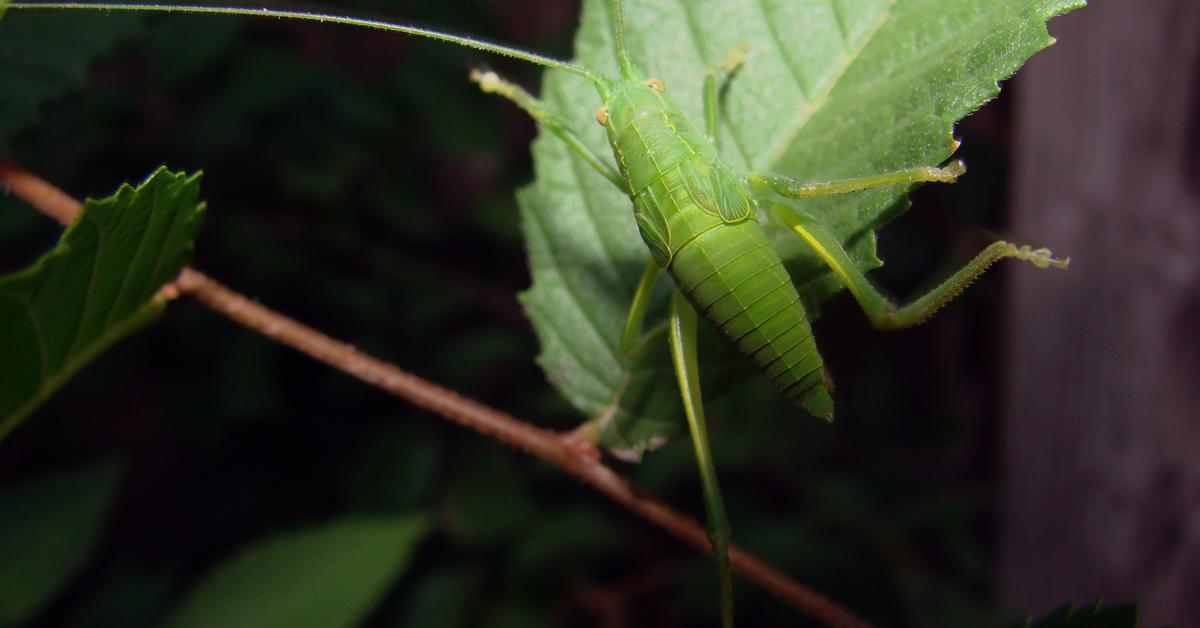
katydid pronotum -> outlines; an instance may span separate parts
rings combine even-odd
[[[698,369],[696,330],[700,314],[793,400],[815,416],[831,421],[834,412],[830,385],[798,292],[758,222],[763,215],[788,226],[846,286],[876,328],[899,328],[923,322],[996,261],[1009,256],[1043,267],[1066,267],[1067,261],[1053,258],[1048,250],[995,242],[940,285],[905,307],[896,307],[874,288],[827,227],[827,220],[787,200],[854,192],[880,186],[953,181],[965,171],[960,161],[941,167],[920,167],[859,178],[806,184],[770,173],[738,173],[720,157],[716,147],[721,88],[745,61],[744,51],[736,49],[708,71],[703,90],[703,122],[694,125],[671,99],[662,80],[646,75],[631,60],[624,32],[622,0],[608,2],[621,75],[605,76],[584,67],[516,49],[425,29],[341,16],[247,8],[59,3],[6,5],[10,9],[93,9],[254,15],[329,22],[380,29],[441,40],[576,74],[592,82],[601,98],[595,121],[604,126],[614,159],[596,155],[562,117],[532,95],[490,71],[471,74],[482,90],[510,99],[631,199],[638,228],[650,252],[624,326],[620,350],[628,356],[639,344],[651,294],[664,269],[674,279],[669,316],[669,345],[702,480],[710,537],[721,569],[723,623],[732,624],[732,600],[728,551],[730,532],[708,445]]]

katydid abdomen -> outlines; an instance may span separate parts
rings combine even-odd
[[[733,342],[739,351],[768,376],[790,398],[814,415],[827,420],[832,419],[832,400],[824,382],[824,369],[804,310],[796,290],[779,257],[756,222],[746,221],[741,223],[716,225],[688,241],[675,253],[669,270],[677,284],[696,310]]]
[[[630,83],[611,85],[603,118],[619,167],[628,184],[640,232],[659,264],[667,270],[693,307],[737,346],[738,350],[780,387],[788,397],[822,419],[832,419],[832,399],[824,383],[824,367],[797,291],[780,259],[755,218],[754,202],[745,184],[720,159],[712,142],[698,132],[666,97],[659,82]]]

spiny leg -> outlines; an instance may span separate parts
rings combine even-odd
[[[679,290],[672,291],[669,323],[671,352],[702,482],[710,541],[717,559],[721,583],[722,626],[730,628],[733,622],[731,565],[729,557],[730,529],[711,454],[703,409],[697,355],[697,314]]]
[[[744,44],[733,49],[723,61],[710,66],[704,82],[703,91],[703,100],[706,131],[709,141],[715,145],[717,141],[718,129],[718,108],[719,94],[724,85],[736,70],[745,62],[747,49]]]
[[[775,202],[769,209],[807,243],[839,277],[858,302],[874,326],[881,329],[903,328],[921,323],[964,290],[972,281],[998,260],[1009,257],[1030,262],[1040,268],[1052,267],[1067,269],[1070,259],[1053,259],[1051,252],[1046,248],[1032,249],[1027,245],[1019,246],[1003,241],[994,242],[938,286],[903,307],[897,307],[876,289],[845,252],[839,240],[827,231],[820,221],[800,210]]]
[[[783,197],[798,199],[848,193],[881,186],[927,182],[952,183],[966,171],[964,163],[959,159],[943,167],[919,167],[874,175],[824,182],[802,182],[782,176],[752,173],[746,178],[750,183],[767,187]]]
[[[519,86],[505,80],[492,71],[471,70],[470,81],[477,83],[483,92],[501,96],[513,102],[537,122],[560,138],[590,165],[624,192],[628,187],[622,178],[597,155],[587,147],[573,131],[558,117],[547,108],[544,102],[530,94]]]

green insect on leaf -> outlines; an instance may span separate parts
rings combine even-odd
[[[779,174],[804,181],[831,180],[941,163],[954,153],[953,124],[999,92],[997,82],[1011,75],[1030,55],[1053,42],[1045,28],[1046,19],[1084,4],[1075,0],[1022,0],[953,2],[868,0],[853,2],[682,2],[664,0],[628,4],[627,28],[635,59],[649,75],[662,79],[676,102],[692,121],[703,121],[702,96],[705,72],[743,45],[747,59],[722,91],[719,147],[723,158],[734,168]],[[646,392],[647,387],[675,387],[668,369],[627,403],[617,392],[645,366],[623,363],[617,350],[626,312],[645,259],[635,223],[612,219],[612,207],[627,207],[628,199],[599,177],[555,137],[545,133],[533,146],[537,181],[518,192],[534,283],[521,297],[544,347],[539,361],[554,384],[584,415],[606,417],[598,431],[603,446],[636,452],[680,434],[681,422],[663,420],[663,413],[679,413],[678,404],[646,405],[645,397],[671,400],[671,395]],[[832,218],[828,226],[863,272],[878,267],[874,232],[907,209],[906,186],[897,185],[838,196],[816,197],[802,203],[812,213]],[[844,287],[816,254],[782,223],[770,223],[767,229],[810,311]],[[594,152],[608,150],[591,110],[576,103],[594,101],[594,89],[583,79],[550,70],[543,87],[543,100],[577,129]],[[618,70],[604,1],[586,2],[576,42],[576,58],[582,65],[611,74]],[[702,372],[730,372],[727,355],[700,354]]]
[[[540,100],[489,72],[471,74],[484,90],[507,98],[529,113],[545,131],[533,146],[537,180],[518,194],[534,283],[521,297],[544,347],[540,362],[550,379],[589,420],[579,434],[606,448],[635,457],[681,431],[674,417],[685,413],[704,489],[710,538],[721,569],[723,625],[733,625],[728,524],[706,435],[701,375],[749,363],[812,416],[832,421],[835,399],[810,324],[821,302],[846,287],[876,328],[903,328],[926,320],[995,262],[1007,256],[1043,267],[1067,267],[1046,250],[997,241],[935,288],[903,307],[893,305],[864,275],[882,263],[875,255],[875,231],[907,208],[906,191],[915,183],[953,181],[964,172],[961,162],[938,168],[954,153],[953,124],[999,91],[996,83],[1012,74],[1029,55],[1051,43],[1044,20],[1082,4],[1080,0],[861,0],[701,2],[646,0],[624,10],[623,0],[588,0],[576,42],[577,61],[571,63],[437,31],[341,16],[243,8],[13,3],[10,8],[96,8],[271,16],[360,26],[424,37],[527,61],[548,68]],[[651,307],[659,268],[674,281],[669,318]],[[725,336],[722,351],[700,351],[700,317],[707,336]],[[731,347],[746,360],[730,359]]]

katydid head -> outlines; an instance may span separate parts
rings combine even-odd
[[[662,94],[666,91],[665,83],[657,77],[648,77],[631,61],[625,28],[624,11],[624,0],[609,0],[608,4],[615,51],[619,67],[620,77],[592,77],[604,105],[597,112],[597,120],[601,125],[611,128],[624,128],[627,121],[632,119],[636,113],[660,109],[667,104]]]
[[[644,112],[662,109],[666,104],[664,96],[665,88],[664,83],[659,79],[637,80],[601,78],[595,82],[604,106],[597,112],[597,121],[603,126],[619,129],[625,128],[631,120]]]

